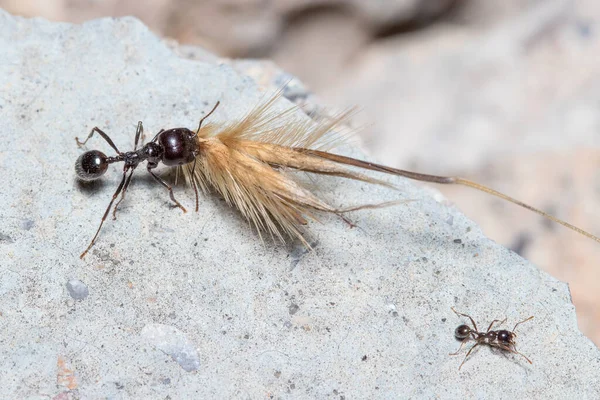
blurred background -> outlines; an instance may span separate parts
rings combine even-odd
[[[435,174],[463,176],[485,184],[530,203],[600,236],[600,213],[595,208],[600,202],[600,2],[596,0],[210,0],[203,1],[183,0],[0,0],[0,7],[14,14],[76,23],[107,16],[135,15],[159,35],[187,45],[200,46],[224,58],[267,58],[298,78],[325,103],[340,108],[357,105],[362,111],[358,117],[364,146],[376,159],[388,165]],[[436,187],[483,228],[487,236],[516,251],[560,280],[569,282],[581,330],[598,345],[600,341],[600,244],[515,206],[463,187]]]

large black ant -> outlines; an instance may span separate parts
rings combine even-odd
[[[195,139],[200,131],[203,121],[215,111],[219,104],[218,101],[211,111],[200,120],[198,128],[195,132],[185,128],[176,128],[165,130],[160,130],[152,140],[138,149],[139,140],[143,133],[142,121],[138,122],[135,138],[134,151],[120,152],[109,136],[96,126],[92,129],[85,141],[81,142],[76,138],[78,146],[83,146],[97,132],[118,154],[112,158],[97,150],[86,151],[76,160],[75,169],[78,178],[84,181],[90,181],[98,179],[106,172],[108,165],[117,162],[124,162],[122,179],[113,196],[104,214],[97,230],[89,245],[79,257],[83,258],[93,245],[109,213],[114,201],[121,193],[121,197],[113,209],[113,218],[116,219],[116,212],[119,205],[124,198],[134,171],[141,162],[147,161],[147,170],[151,176],[168,190],[172,201],[185,213],[186,209],[175,199],[171,186],[153,172],[160,162],[168,166],[177,166],[193,162],[192,172],[196,165],[196,156],[199,151],[198,144]],[[196,211],[198,211],[198,191],[194,180],[192,182],[196,197]]]
[[[515,330],[518,325],[535,318],[531,316],[517,323],[514,327],[512,331],[504,330],[491,330],[493,325],[497,322],[501,325],[506,321],[506,317],[503,321],[497,320],[493,320],[488,327],[487,332],[479,332],[475,322],[471,316],[459,312],[451,308],[457,315],[469,318],[474,328],[464,324],[457,327],[455,331],[455,338],[462,341],[458,350],[454,353],[450,353],[450,355],[458,355],[464,344],[472,339],[476,342],[469,350],[459,367],[459,371],[474,348],[480,345],[487,345],[501,349],[512,353],[521,355],[532,365],[532,361],[524,355],[516,350],[515,343],[516,335]]]

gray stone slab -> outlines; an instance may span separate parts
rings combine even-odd
[[[2,398],[298,398],[600,398],[600,354],[593,344],[579,333],[567,286],[544,273],[515,254],[484,237],[479,229],[433,190],[420,188],[403,179],[389,179],[402,189],[402,193],[354,182],[322,178],[313,180],[323,197],[334,204],[348,205],[405,198],[416,200],[394,208],[356,212],[350,216],[360,227],[353,230],[337,218],[326,216],[309,228],[316,245],[314,252],[262,241],[237,212],[215,196],[201,197],[200,212],[183,214],[169,203],[167,193],[142,170],[137,173],[116,221],[109,220],[93,250],[83,262],[78,257],[92,236],[119,178],[119,166],[111,166],[103,182],[83,186],[74,179],[73,163],[80,153],[73,136],[85,136],[95,124],[107,131],[121,149],[131,149],[137,120],[143,120],[148,133],[175,126],[193,127],[218,99],[222,102],[213,119],[222,122],[248,111],[263,96],[252,80],[239,75],[228,66],[181,59],[136,19],[102,19],[79,26],[22,19],[0,12],[0,111],[2,118],[0,161],[0,388]],[[464,321],[451,312],[452,306],[475,317],[482,327],[497,318],[508,317],[508,326],[532,314],[536,319],[519,327],[518,348],[534,362],[483,347],[458,371],[462,356],[448,356],[459,346],[453,337],[455,327]],[[88,296],[75,302],[67,285],[75,280],[88,287]],[[178,186],[176,194],[187,206],[193,205],[193,192]],[[108,153],[109,148],[98,139],[90,145]],[[345,149],[346,153],[361,156],[357,150]]]

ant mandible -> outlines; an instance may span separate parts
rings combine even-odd
[[[486,332],[479,332],[475,322],[471,316],[458,312],[453,307],[451,308],[457,315],[469,318],[473,326],[473,329],[465,324],[458,326],[455,331],[455,338],[462,341],[458,350],[454,353],[450,353],[450,355],[458,355],[464,344],[472,339],[476,342],[468,351],[459,368],[459,371],[474,348],[480,345],[487,345],[501,349],[512,353],[521,355],[532,365],[532,361],[524,355],[516,350],[515,343],[516,335],[515,330],[518,325],[535,318],[531,316],[517,323],[514,327],[512,331],[504,330],[491,330],[493,325],[497,322],[501,325],[506,321],[506,317],[503,321],[497,320],[493,320],[490,324]]]

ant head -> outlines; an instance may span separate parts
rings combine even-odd
[[[470,327],[466,325],[459,325],[455,330],[455,337],[460,340],[464,340],[465,339],[469,336],[472,331]]]
[[[75,171],[79,179],[86,181],[92,181],[101,177],[106,171],[108,167],[107,156],[103,153],[97,150],[92,150],[84,153],[77,158],[75,165]]]
[[[497,332],[497,340],[501,343],[507,345],[513,344],[516,336],[516,334],[507,330],[500,330],[498,331]]]

